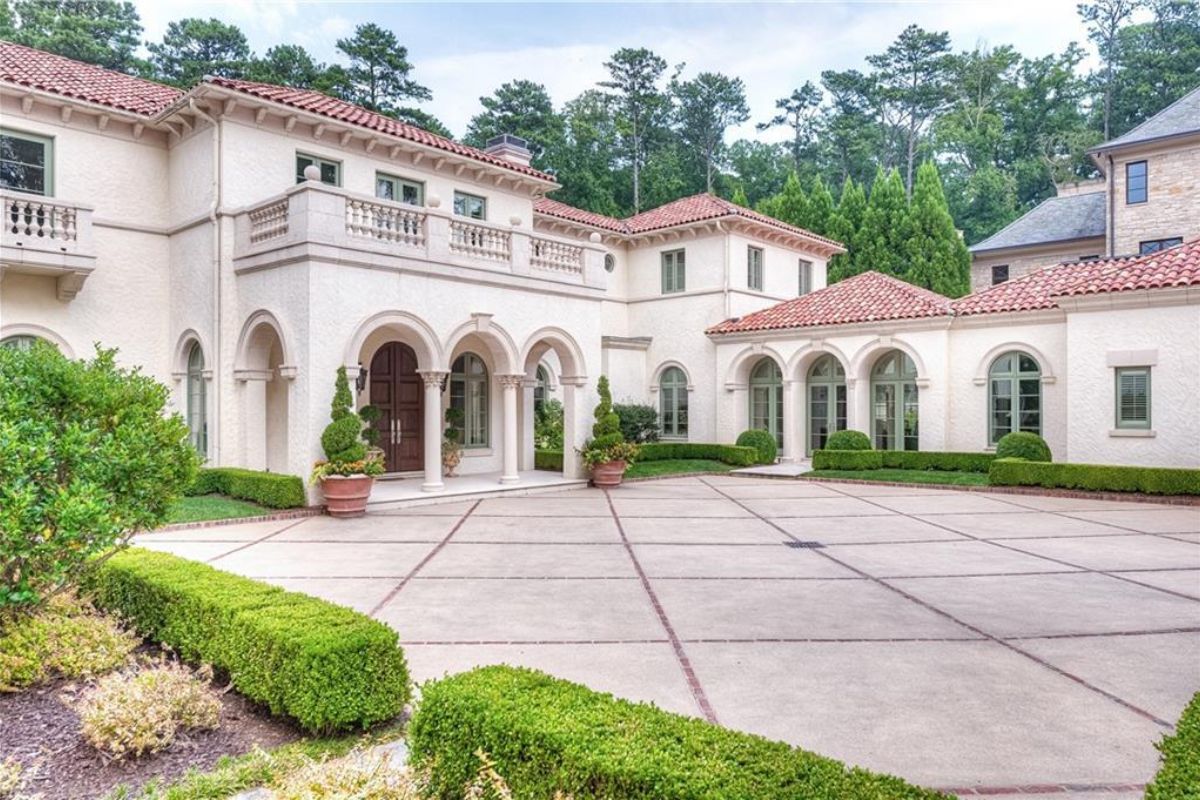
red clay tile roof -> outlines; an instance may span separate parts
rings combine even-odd
[[[1065,293],[1070,287],[1082,280],[1102,274],[1113,269],[1115,265],[1128,262],[1130,258],[1070,262],[1049,266],[984,289],[956,300],[952,305],[955,314],[961,316],[996,313],[1043,310],[1058,307],[1055,296]]]
[[[538,198],[534,204],[534,211],[540,214],[555,217],[587,226],[623,233],[628,233],[628,228],[622,220],[588,211],[548,198]]]
[[[553,177],[534,168],[520,165],[432,133],[425,130],[316,91],[221,77],[207,77],[205,83],[248,94],[257,98],[277,103],[349,124],[376,131],[527,175],[541,180],[554,181]]]
[[[0,40],[0,81],[10,83],[149,117],[156,114],[179,98],[183,93],[178,89],[9,42]]]
[[[868,271],[813,292],[739,318],[724,321],[708,329],[707,334],[726,334],[892,320],[948,316],[951,312],[949,298],[875,271]]]
[[[1097,274],[1085,276],[1058,294],[1075,296],[1137,290],[1182,287],[1200,285],[1200,238],[1165,250],[1132,259],[1118,259],[1106,262],[1110,269]]]

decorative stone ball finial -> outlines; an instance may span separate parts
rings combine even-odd
[[[426,200],[427,206],[431,208],[439,208],[442,202],[440,196],[436,195],[429,195]]]
[[[510,225],[514,227],[519,227],[522,222],[522,218],[518,215],[513,214],[509,219]]]
[[[303,172],[304,178],[308,181],[320,182],[321,178],[320,168],[314,164],[310,164],[305,167]]]
[[[597,232],[592,232],[589,236],[589,241],[594,244],[599,244],[602,240],[602,236]]]

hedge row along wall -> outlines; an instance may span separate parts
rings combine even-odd
[[[1200,469],[1169,468],[1032,462],[1015,459],[995,459],[989,471],[989,483],[1000,486],[1031,486],[1085,490],[1170,495],[1200,495]]]
[[[306,505],[305,489],[302,480],[297,476],[235,468],[220,467],[201,469],[196,481],[188,490],[188,495],[201,495],[215,493],[251,501],[270,508],[283,509],[302,507]]]
[[[813,469],[818,470],[869,470],[886,468],[937,471],[951,471],[987,473],[996,456],[990,453],[871,450],[818,450],[813,453]]]
[[[539,470],[558,471],[562,471],[563,467],[563,451],[559,450],[535,450],[534,458],[535,464],[535,469]]]
[[[930,800],[946,796],[907,784],[898,778],[876,774],[773,741],[620,699],[528,669],[499,666],[478,669],[423,685],[421,702],[407,732],[415,766],[431,770],[431,797],[457,800],[478,769],[477,748],[486,751],[520,800],[551,798],[557,790],[574,797],[613,800],[779,800],[786,797],[814,800]]]
[[[119,553],[98,566],[87,583],[98,605],[121,616],[141,634],[174,648],[185,660],[208,663],[229,673],[234,687],[244,695],[298,721],[303,728],[316,734],[365,727],[397,716],[410,698],[409,673],[395,630],[360,613],[302,594],[291,592],[167,554],[132,548]]]
[[[750,466],[757,462],[757,452],[755,448],[742,446],[706,443],[676,442],[658,442],[639,445],[639,455],[637,461],[642,462],[683,459],[703,459],[714,460],[735,466]]]

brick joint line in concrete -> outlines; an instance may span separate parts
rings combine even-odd
[[[244,542],[233,548],[209,559],[205,562],[211,564],[220,559],[250,547],[264,542],[290,529],[299,526],[312,517],[303,517],[268,534],[248,542]]]
[[[689,688],[704,718],[709,722],[718,723],[718,719],[686,653],[684,648],[646,574],[642,567],[626,534],[619,515],[614,505],[609,491],[605,488],[604,495],[620,536],[630,559],[653,608],[670,641],[673,650],[683,672]]]
[[[1087,681],[1083,678],[1065,670],[1013,644],[963,620],[855,566],[830,555],[823,549],[812,549],[813,552],[841,566],[869,579],[915,604],[985,638],[1030,660],[1046,669],[1058,674],[1167,729],[1173,729],[1171,723],[1132,703]],[[754,511],[737,499],[721,492],[726,498],[745,509],[793,540],[802,541],[766,517]],[[720,490],[701,478],[702,483],[719,492]],[[910,514],[892,511],[906,517],[913,518]],[[881,508],[887,508],[877,503],[871,503]],[[849,497],[853,495],[842,493]]]

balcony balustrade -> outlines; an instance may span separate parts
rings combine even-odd
[[[91,206],[57,199],[5,190],[0,195],[0,271],[53,276],[57,278],[58,297],[63,300],[73,299],[95,267],[96,251],[93,238]]]

